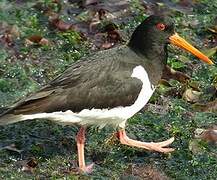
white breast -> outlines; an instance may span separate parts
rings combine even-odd
[[[154,91],[154,87],[151,84],[147,73],[143,67],[141,66],[136,66],[133,70],[133,72],[131,76],[132,78],[136,78],[142,81],[142,88],[136,100],[133,105],[124,107],[118,107],[110,109],[85,109],[78,113],[75,113],[69,110],[65,112],[60,112],[62,111],[50,113],[41,113],[30,115],[20,115],[21,121],[23,120],[30,119],[43,118],[52,120],[62,124],[69,125],[74,123],[82,125],[94,125],[102,127],[108,124],[108,125],[119,126],[123,128],[125,125],[126,120],[131,117],[143,108],[148,101],[152,95]]]

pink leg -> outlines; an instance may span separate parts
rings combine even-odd
[[[78,156],[79,170],[85,173],[91,173],[93,168],[93,164],[91,164],[87,166],[85,164],[84,150],[85,138],[85,132],[86,128],[85,127],[81,127],[78,133],[77,132],[76,140],[77,144]]]
[[[172,148],[165,148],[165,146],[167,146],[173,142],[174,140],[174,138],[171,138],[165,141],[155,143],[153,142],[146,143],[148,142],[143,142],[135,140],[130,139],[126,134],[125,130],[123,129],[118,131],[118,136],[121,143],[126,145],[145,149],[152,151],[155,151],[164,153],[168,153],[174,151],[174,149]]]

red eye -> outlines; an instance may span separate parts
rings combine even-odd
[[[166,27],[165,24],[161,23],[159,23],[156,25],[157,29],[158,29],[162,31],[165,30]]]

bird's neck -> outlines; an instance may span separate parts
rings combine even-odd
[[[158,84],[158,82],[161,78],[166,64],[167,56],[167,45],[159,46],[159,45],[154,43],[142,44],[141,48],[138,48],[138,44],[136,45],[131,42],[131,43],[128,44],[128,47],[136,53],[141,59],[141,63],[145,68],[149,75],[151,80],[154,85]]]

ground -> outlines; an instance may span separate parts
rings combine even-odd
[[[143,110],[128,121],[127,130],[130,137],[144,141],[161,141],[173,136],[175,140],[172,146],[176,151],[167,155],[158,153],[149,152],[121,145],[116,138],[115,131],[112,127],[100,129],[92,127],[88,128],[88,136],[86,148],[86,157],[87,163],[96,163],[92,175],[81,175],[76,172],[77,163],[75,137],[78,127],[61,126],[48,121],[29,121],[0,127],[0,179],[119,179],[215,179],[217,175],[217,152],[216,148],[217,134],[217,65],[209,66],[202,63],[192,56],[171,46],[169,50],[169,57],[168,62],[169,66],[178,71],[173,77],[169,75],[164,77],[150,101]],[[173,15],[177,32],[217,62],[217,19],[216,15],[217,1],[200,0],[196,1],[184,0],[141,1],[137,0],[127,1],[99,1],[95,0],[89,1],[67,1],[49,0],[31,1],[19,0],[15,1],[7,0],[1,0],[0,5],[0,102],[2,111],[27,94],[35,91],[59,74],[72,63],[76,61],[81,57],[99,50],[103,50],[126,43],[135,26],[150,14],[162,11]]]

